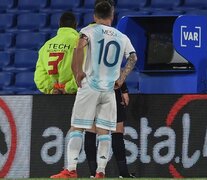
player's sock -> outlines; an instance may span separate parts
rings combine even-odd
[[[84,149],[86,154],[86,158],[88,162],[90,172],[91,176],[94,176],[95,177],[97,167],[96,156],[97,147],[96,146],[96,133],[88,132],[86,130],[85,135]]]
[[[98,138],[98,142],[97,159],[97,169],[96,171],[97,173],[102,172],[105,174],[105,170],[109,157],[110,150],[111,146],[111,135],[107,134],[105,135],[99,135]]]
[[[124,142],[123,133],[112,133],[112,147],[113,153],[115,157],[117,164],[120,175],[120,176],[127,177],[129,176],[128,168],[127,166],[126,159],[125,146]]]
[[[67,148],[67,152],[68,162],[67,168],[69,171],[74,170],[76,170],[77,165],[78,161],[79,154],[82,146],[82,140],[83,132],[79,131],[74,131],[69,134],[69,140]]]

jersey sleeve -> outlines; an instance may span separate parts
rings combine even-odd
[[[128,58],[131,53],[136,53],[136,52],[130,40],[126,35],[125,38],[126,36],[126,41],[125,54],[126,60]]]
[[[53,81],[52,83],[51,79],[48,74],[46,69],[44,67],[42,55],[42,49],[40,49],[39,53],[39,57],[36,64],[36,67],[34,75],[34,81],[37,87],[42,93],[46,94],[50,94],[52,89],[53,89]]]
[[[89,42],[90,36],[90,32],[92,31],[89,30],[91,26],[88,26],[86,27],[82,29],[81,29],[80,33],[80,37],[83,35],[87,36]]]

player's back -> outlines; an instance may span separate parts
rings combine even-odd
[[[40,51],[43,57],[44,61],[44,66],[47,70],[49,75],[53,78],[57,79],[58,78],[59,79],[54,81],[56,81],[63,82],[69,80],[67,79],[72,77],[71,65],[74,48],[75,48],[79,37],[79,35],[77,31],[71,28],[60,28],[58,31],[56,36],[46,42],[42,49]]]
[[[114,82],[117,80],[120,74],[121,63],[123,58],[128,40],[126,36],[116,29],[112,27],[104,25],[97,24],[92,26],[88,26],[80,31],[87,36],[89,40],[89,44],[87,52],[85,67],[85,71],[87,75],[88,80],[91,85],[98,90],[112,90],[114,86]]]

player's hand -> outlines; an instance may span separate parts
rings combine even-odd
[[[81,82],[86,76],[87,75],[83,72],[78,72],[76,75],[76,82],[78,87],[82,88]]]
[[[58,88],[59,89],[54,88],[52,92],[52,94],[66,94],[66,93],[65,89],[60,88],[62,89]]]
[[[59,90],[61,93],[62,94],[67,94],[64,88],[60,88]]]
[[[122,100],[121,104],[126,105],[124,106],[128,106],[129,102],[129,97],[128,93],[122,93]]]

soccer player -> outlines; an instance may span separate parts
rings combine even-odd
[[[59,24],[59,28],[57,32],[57,35],[46,42],[39,51],[39,55],[34,76],[34,80],[38,89],[43,93],[48,94],[65,94],[67,93],[72,94],[77,92],[77,86],[71,69],[71,65],[74,51],[74,49],[77,45],[78,40],[79,38],[79,34],[76,30],[76,19],[74,15],[70,12],[64,12],[60,18]]]
[[[117,164],[119,172],[119,176],[122,177],[128,177],[133,178],[136,177],[129,173],[126,160],[126,156],[124,140],[123,134],[124,132],[124,122],[126,119],[126,106],[128,105],[129,101],[128,90],[126,84],[127,83],[124,83],[121,88],[115,90],[117,107],[117,124],[116,131],[112,133],[112,148]],[[96,133],[95,126],[93,126],[93,128],[85,131],[85,136],[84,147],[90,171],[90,177],[94,177],[96,173],[97,164],[96,159],[96,153],[97,149],[96,144]],[[95,0],[95,5],[99,3],[99,2],[106,1],[114,8],[114,1],[112,0]]]
[[[50,177],[53,178],[77,178],[77,174],[76,170],[80,151],[82,146],[83,129],[91,129],[95,122],[96,130],[98,135],[97,166],[95,178],[105,178],[105,168],[108,161],[111,142],[111,138],[109,131],[116,131],[116,108],[116,102],[114,90],[121,87],[127,76],[131,71],[133,69],[137,59],[135,51],[128,37],[111,26],[113,19],[113,7],[107,2],[100,2],[95,6],[94,17],[96,24],[86,27],[81,30],[81,34],[77,48],[75,52],[72,67],[78,87],[79,87],[77,93],[74,105],[71,119],[70,138],[68,144],[67,159],[68,157],[68,164],[66,168],[58,174]],[[123,70],[120,72],[122,60],[124,55],[126,56],[127,62]],[[84,48],[87,47],[86,61],[84,61]],[[83,71],[83,61],[85,63]]]

